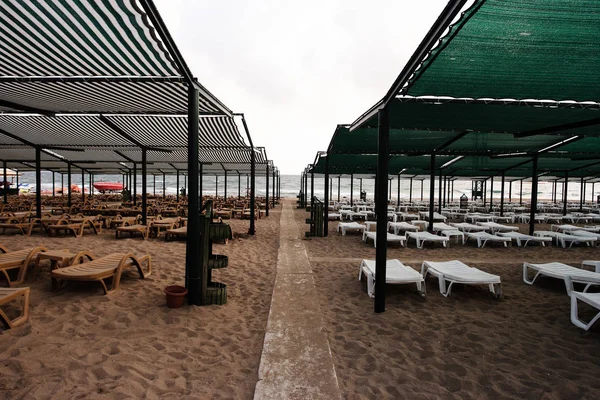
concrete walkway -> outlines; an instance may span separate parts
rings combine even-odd
[[[284,201],[281,222],[280,243],[276,278],[259,371],[259,380],[255,389],[254,399],[341,399],[337,378],[327,337],[323,330],[323,325],[312,272],[306,251],[293,215],[292,205],[293,201]]]

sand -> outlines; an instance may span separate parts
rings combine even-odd
[[[151,254],[155,272],[146,280],[141,280],[133,273],[122,278],[120,291],[104,296],[99,283],[69,282],[64,290],[53,293],[51,289],[48,268],[44,268],[33,283],[30,275],[25,285],[32,287],[30,322],[12,330],[0,329],[0,398],[14,399],[83,398],[222,398],[251,399],[254,392],[275,276],[279,236],[279,221],[281,213],[280,205],[271,215],[256,222],[256,237],[246,235],[250,221],[230,220],[235,239],[226,244],[214,246],[214,253],[229,255],[229,267],[215,272],[213,279],[228,284],[228,303],[223,306],[186,306],[180,309],[167,309],[163,287],[174,284],[184,284],[185,242],[166,242],[162,239],[114,239],[114,230],[107,230],[98,236],[86,235],[81,238],[52,238],[39,234],[28,237],[6,235],[0,236],[0,243],[13,250],[42,244],[51,249],[67,248],[73,251],[89,249],[99,256],[114,252],[133,252],[138,255]]]
[[[538,399],[565,399],[596,398],[600,387],[600,324],[585,332],[571,324],[569,316],[570,304],[562,281],[543,277],[531,287],[522,282],[522,262],[560,261],[576,265],[584,259],[600,259],[598,248],[578,247],[570,249],[551,247],[504,248],[495,243],[478,250],[474,244],[458,245],[453,242],[448,250],[431,243],[424,248],[391,246],[387,254],[418,270],[424,259],[436,261],[455,259],[502,276],[504,298],[496,301],[484,287],[455,286],[449,299],[440,296],[436,278],[427,279],[427,298],[418,297],[414,285],[387,285],[387,312],[376,315],[364,281],[357,281],[360,259],[376,257],[373,245],[361,242],[359,234],[351,233],[344,237],[335,232],[336,222],[330,224],[330,236],[304,241],[315,278],[318,299],[340,387],[344,399]],[[32,288],[31,321],[13,330],[0,330],[0,398],[64,398],[253,398],[276,270],[280,213],[280,205],[268,218],[257,221],[257,236],[246,237],[248,221],[231,220],[236,238],[225,245],[215,245],[215,252],[230,255],[230,267],[215,273],[215,279],[228,284],[228,304],[223,306],[167,308],[162,290],[166,285],[183,283],[184,243],[134,239],[114,240],[112,231],[79,239],[67,238],[0,236],[0,243],[13,250],[42,243],[50,248],[91,249],[99,255],[119,250],[153,255],[155,273],[145,282],[133,275],[124,276],[120,291],[104,297],[98,284],[70,283],[60,292],[51,292],[48,270],[43,270],[35,282],[26,281]],[[301,234],[309,227],[303,222],[309,215],[302,210],[294,210]],[[592,309],[583,307],[584,316],[592,316]]]
[[[415,285],[387,285],[386,313],[375,314],[373,300],[366,294],[366,281],[358,282],[359,261],[364,258],[375,259],[375,250],[372,243],[364,244],[359,233],[349,233],[344,237],[334,231],[338,223],[332,222],[327,238],[312,238],[305,243],[314,274],[325,324],[343,397],[349,399],[439,399],[566,399],[597,398],[600,387],[600,324],[586,333],[569,322],[570,302],[562,281],[542,277],[532,287],[522,282],[522,263],[559,261],[576,265],[584,259],[600,259],[598,247],[576,247],[569,249],[550,247],[505,248],[496,243],[479,250],[474,243],[464,245],[452,243],[446,250],[439,244],[427,244],[425,249],[417,249],[413,241],[406,249],[393,244],[388,249],[388,258],[396,258],[418,270],[423,260],[440,261],[458,259],[470,265],[501,276],[504,295],[502,300],[493,299],[486,287],[454,286],[450,298],[444,298],[439,292],[437,278],[427,279],[427,295],[425,299],[418,296]],[[308,215],[302,210],[296,210],[297,221],[303,221]],[[584,315],[594,315],[591,309],[583,307]],[[521,225],[521,232],[526,232],[527,226]]]

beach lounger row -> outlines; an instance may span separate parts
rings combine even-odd
[[[418,291],[424,297],[426,293],[425,284],[425,280],[429,274],[438,278],[440,293],[445,297],[450,296],[452,285],[456,283],[474,285],[487,285],[491,293],[498,298],[502,296],[500,277],[469,266],[457,260],[442,262],[423,261],[420,273],[412,268],[403,264],[398,259],[386,260],[386,284],[400,284],[415,283]],[[359,281],[365,274],[367,281],[367,292],[370,297],[374,297],[375,289],[376,265],[374,260],[362,260],[359,270]]]

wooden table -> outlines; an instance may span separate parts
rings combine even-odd
[[[58,268],[69,266],[76,254],[71,253],[66,249],[64,250],[52,250],[45,252],[39,253],[35,262],[33,276],[33,280],[35,280],[38,270],[40,266],[40,261],[46,260],[50,260],[50,271],[54,270]]]

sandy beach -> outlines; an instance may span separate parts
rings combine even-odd
[[[532,287],[522,282],[522,263],[558,261],[578,266],[583,259],[599,259],[598,247],[575,247],[568,249],[534,246],[505,248],[495,243],[479,250],[475,243],[455,244],[453,238],[450,248],[442,248],[440,244],[426,245],[424,249],[417,249],[413,241],[406,249],[394,244],[388,247],[388,259],[396,258],[419,271],[423,260],[443,261],[456,259],[502,277],[503,299],[495,300],[486,287],[455,286],[450,297],[444,298],[439,292],[437,278],[427,278],[427,296],[424,300],[417,294],[415,285],[387,285],[386,312],[378,315],[373,312],[373,300],[366,294],[366,281],[358,282],[359,265],[362,258],[375,259],[375,251],[372,242],[365,244],[358,233],[348,233],[345,237],[336,232],[337,221],[329,224],[329,237],[304,240],[312,266],[325,324],[343,397],[347,399],[505,399],[572,399],[597,398],[600,370],[600,326],[595,326],[587,333],[574,326],[569,319],[570,300],[566,293],[563,281],[541,277]],[[304,210],[296,210],[298,224],[306,218]],[[583,316],[594,316],[593,310],[582,307]],[[526,232],[527,226],[520,225],[521,232]],[[545,229],[543,224],[535,229]]]
[[[598,248],[581,246],[571,249],[553,247],[504,248],[494,244],[479,250],[475,244],[428,245],[420,251],[412,242],[406,249],[392,244],[388,249],[388,258],[396,258],[418,270],[424,260],[438,261],[456,259],[502,277],[504,297],[497,301],[485,287],[455,286],[449,299],[440,295],[436,278],[427,279],[427,298],[419,297],[414,285],[387,285],[387,312],[375,315],[372,300],[366,293],[366,283],[358,281],[358,268],[362,258],[375,259],[374,245],[363,243],[359,234],[349,233],[344,237],[335,231],[337,223],[332,221],[328,237],[303,240],[313,270],[320,307],[343,399],[524,399],[593,399],[600,388],[600,325],[585,333],[571,323],[569,317],[570,304],[562,281],[544,277],[532,286],[522,283],[522,262],[559,261],[576,265],[585,259],[598,259]],[[60,292],[51,291],[48,269],[44,267],[34,283],[29,275],[26,285],[32,288],[31,318],[23,327],[0,331],[0,397],[13,399],[82,398],[204,398],[252,399],[254,393],[276,271],[281,205],[257,222],[257,236],[247,236],[248,221],[230,220],[235,237],[229,243],[215,246],[214,252],[230,256],[230,267],[215,272],[215,280],[228,284],[228,303],[224,306],[167,308],[162,288],[172,284],[183,284],[185,242],[165,242],[161,239],[115,239],[113,230],[80,238],[51,238],[37,233],[30,237],[3,235],[0,242],[11,250],[42,244],[51,249],[91,250],[98,255],[129,251],[153,256],[154,273],[144,282],[132,273],[123,277],[120,291],[104,296],[98,283],[69,283]],[[307,212],[294,209],[300,235],[305,233]],[[583,315],[590,318],[592,310],[582,307]]]
[[[25,283],[32,291],[29,323],[11,330],[0,330],[0,398],[12,399],[117,398],[161,398],[252,399],[254,390],[270,305],[278,250],[280,207],[271,211],[270,216],[256,221],[256,237],[247,236],[249,220],[229,220],[235,237],[227,244],[214,246],[214,253],[229,255],[229,267],[215,272],[213,280],[228,284],[228,303],[222,306],[167,308],[163,290],[166,285],[184,284],[185,242],[165,242],[164,238],[144,240],[139,238],[114,240],[114,230],[106,230],[98,236],[51,238],[37,233],[30,237],[0,235],[0,242],[11,251],[42,244],[51,249],[90,250],[99,257],[112,252],[133,252],[138,255],[148,254],[152,255],[154,272],[147,280],[140,280],[134,272],[125,275],[117,292],[104,296],[99,283],[68,282],[66,288],[52,293],[48,268],[44,268],[33,283],[30,275]]]

